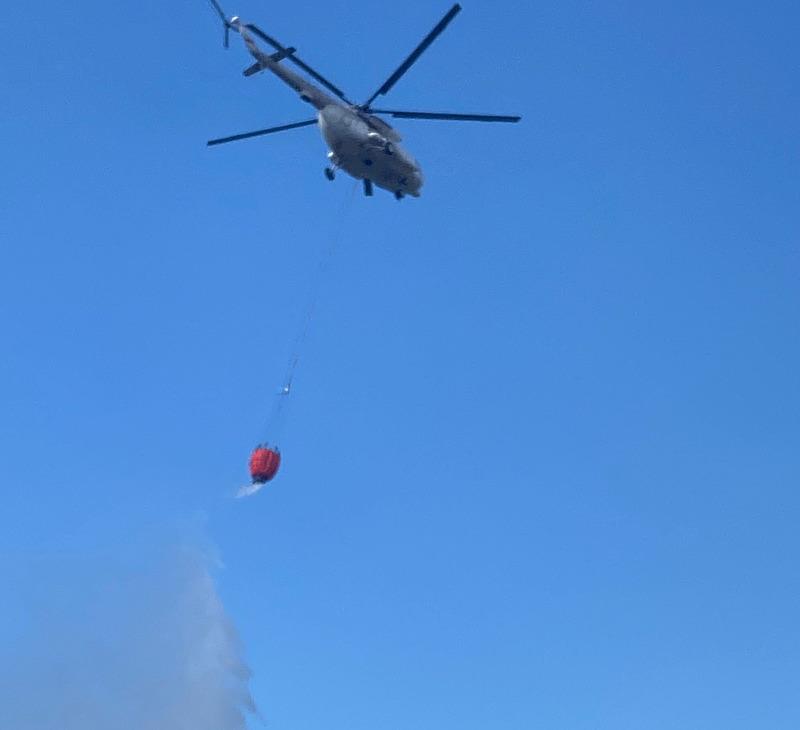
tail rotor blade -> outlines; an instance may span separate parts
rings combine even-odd
[[[222,22],[227,25],[228,20],[225,14],[217,0],[209,0],[210,3],[215,10],[219,16]]]
[[[223,45],[227,50],[229,47],[229,38],[231,26],[231,22],[227,17],[217,0],[209,0],[211,5],[218,15],[224,27]]]

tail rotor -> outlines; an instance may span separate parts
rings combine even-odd
[[[212,6],[222,21],[224,28],[223,44],[226,49],[229,48],[230,31],[232,29],[238,32],[238,17],[233,17],[228,19],[217,0],[209,0]]]

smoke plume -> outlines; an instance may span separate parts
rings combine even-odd
[[[241,730],[247,727],[246,716],[258,714],[248,687],[250,675],[235,630],[222,605],[205,555],[199,550],[177,550],[153,564],[110,564],[41,566],[26,580],[25,623],[0,665],[0,728],[18,730]]]

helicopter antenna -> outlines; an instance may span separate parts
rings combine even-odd
[[[218,0],[209,0],[212,6],[222,21],[224,28],[223,46],[227,49],[229,48],[229,44],[230,30],[232,29],[236,30],[236,25],[232,22],[235,18],[228,19],[226,15],[217,1]]]

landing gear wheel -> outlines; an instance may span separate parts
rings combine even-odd
[[[335,178],[335,172],[332,168],[328,167],[327,166],[324,170],[325,177],[330,181],[333,181]]]
[[[397,201],[404,199],[405,195],[402,191],[396,191],[395,190],[394,195]]]

